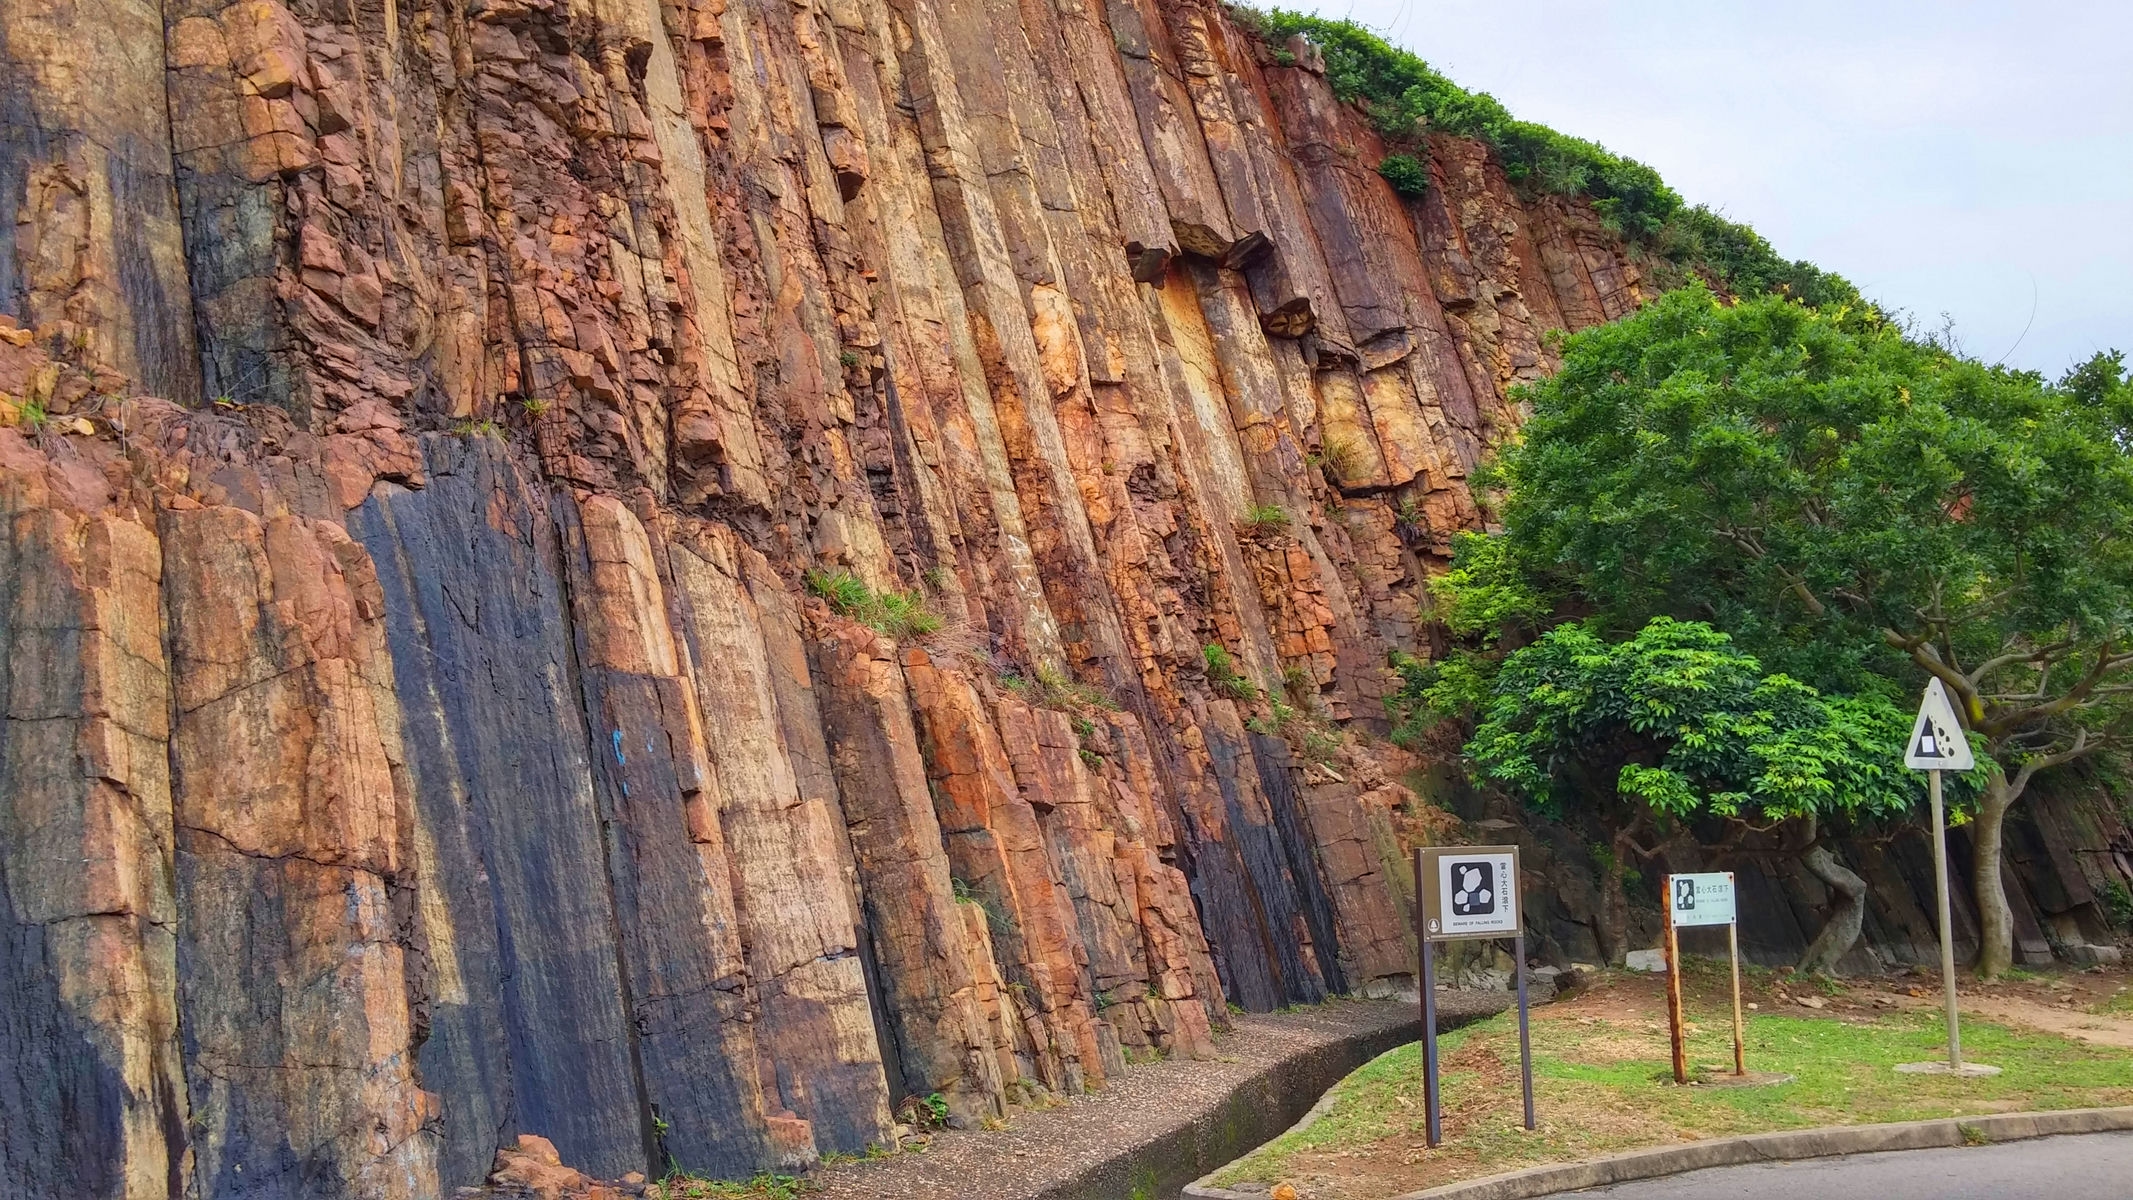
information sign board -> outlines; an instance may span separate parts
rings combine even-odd
[[[1734,880],[1732,873],[1699,873],[1695,874],[1675,874],[1668,877],[1672,891],[1672,903],[1668,911],[1675,927],[1730,925],[1737,919]]]
[[[1517,846],[1485,846],[1427,848],[1420,852],[1421,874],[1417,881],[1424,908],[1423,934],[1427,942],[1504,937],[1519,934],[1521,921]]]
[[[1737,893],[1733,873],[1668,874],[1662,882],[1665,919],[1663,944],[1667,975],[1667,993],[1674,1082],[1687,1085],[1688,1081],[1678,929],[1699,926],[1726,928],[1732,984],[1735,1077],[1745,1077],[1744,1033],[1740,994],[1737,910]]]
[[[1414,852],[1421,1009],[1424,1050],[1424,1103],[1427,1146],[1436,1147],[1442,1143],[1442,1113],[1437,1046],[1436,986],[1434,975],[1435,943],[1471,939],[1511,938],[1518,1010],[1524,1129],[1537,1129],[1532,1073],[1525,945],[1522,930],[1518,847],[1511,846],[1417,848]]]

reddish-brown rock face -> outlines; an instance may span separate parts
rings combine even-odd
[[[1380,741],[1389,649],[1417,649],[1427,572],[1479,518],[1465,476],[1520,417],[1507,389],[1550,368],[1545,332],[1613,318],[1639,303],[1637,273],[1585,206],[1521,201],[1481,145],[1436,137],[1428,194],[1407,202],[1374,173],[1381,146],[1310,65],[1285,66],[1212,5],[1182,0],[623,0],[325,5],[315,0],[182,0],[159,9],[0,4],[0,1191],[10,1195],[440,1197],[489,1173],[500,1148],[606,1177],[673,1166],[738,1175],[888,1140],[904,1103],[939,1093],[957,1122],[1101,1084],[1139,1056],[1208,1054],[1229,1002],[1256,1009],[1409,983],[1403,789]],[[803,582],[817,568],[923,597],[946,627],[899,643],[831,611]],[[1269,694],[1313,718],[1281,733]]]
[[[1522,417],[1509,389],[1553,367],[1546,332],[1612,320],[1641,303],[1637,270],[1587,205],[1518,197],[1481,144],[1432,135],[1426,194],[1404,201],[1374,171],[1383,147],[1299,43],[1278,57],[1202,0],[649,0],[75,5],[0,3],[0,1195],[429,1200],[489,1175],[551,1188],[671,1167],[741,1175],[884,1141],[908,1103],[938,1095],[957,1123],[1105,1082],[1138,1056],[1207,1054],[1227,1011],[1412,986],[1405,845],[1443,832],[1381,735],[1389,650],[1424,651],[1427,573],[1480,518],[1466,475]],[[817,569],[923,598],[945,627],[898,642],[831,610],[805,581]],[[2053,862],[2126,836],[2101,810],[2039,830]],[[1916,916],[1917,872],[1885,871],[1893,911]],[[1591,891],[1566,876],[1553,910],[1574,927]]]

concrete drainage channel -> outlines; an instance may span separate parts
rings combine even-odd
[[[1405,1020],[1304,1047],[1258,1069],[1210,1107],[1167,1129],[1038,1193],[1036,1200],[1169,1200],[1192,1182],[1260,1146],[1298,1122],[1342,1078],[1385,1051],[1420,1038],[1420,1018],[1411,1011]],[[1502,1004],[1490,1003],[1445,1013],[1441,1018],[1445,1028],[1455,1028],[1492,1015]]]

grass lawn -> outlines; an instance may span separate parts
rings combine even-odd
[[[1897,1075],[1897,1063],[1942,1057],[1946,1042],[1937,1009],[1882,1010],[1845,1003],[1817,1012],[1759,986],[1763,1010],[1749,1015],[1746,1037],[1749,1070],[1796,1074],[1797,1082],[1762,1088],[1683,1087],[1672,1083],[1663,998],[1655,981],[1611,976],[1590,994],[1534,1010],[1533,1033],[1539,1130],[1521,1129],[1516,1014],[1505,1014],[1441,1039],[1446,1144],[1426,1150],[1420,1046],[1404,1045],[1365,1065],[1337,1086],[1333,1108],[1311,1127],[1284,1135],[1223,1171],[1216,1182],[1290,1182],[1308,1200],[1368,1200],[1470,1177],[1698,1138],[1824,1125],[1887,1122],[2006,1111],[2133,1104],[2133,1056],[2122,1050],[1965,1018],[1965,1058],[2004,1067],[2003,1075],[1974,1079]],[[1689,1064],[1729,1072],[1732,1060],[1729,1013],[1713,979],[1691,980]],[[1826,1004],[1804,981],[1798,988]]]

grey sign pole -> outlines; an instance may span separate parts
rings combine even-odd
[[[1522,1073],[1524,1129],[1531,1130],[1536,1128],[1535,1105],[1528,1011],[1527,968],[1522,926],[1521,930],[1514,938],[1514,954],[1516,958],[1516,981]]]
[[[1950,1069],[1960,1074],[1962,1065],[1957,989],[1952,938],[1951,902],[1942,788],[1941,770],[1932,768],[1928,772],[1940,942],[1941,971],[1943,978]]]
[[[1439,1146],[1442,1140],[1434,974],[1434,943],[1425,937],[1420,943],[1422,1024],[1424,1045],[1426,1132],[1427,1145],[1432,1148]]]

